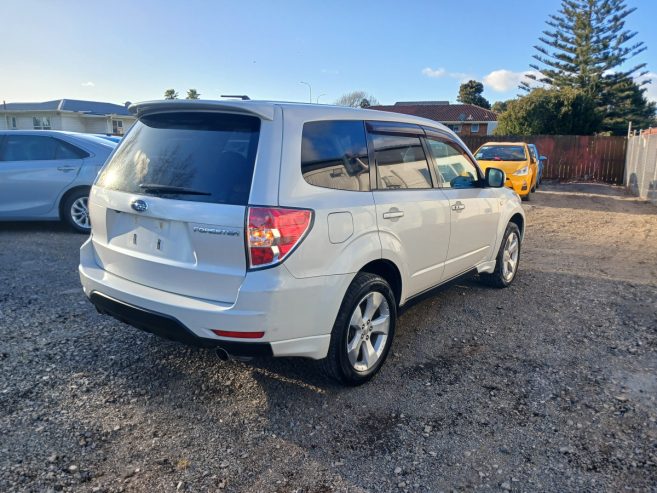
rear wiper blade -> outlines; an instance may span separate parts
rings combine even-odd
[[[200,195],[207,195],[205,196],[213,195],[209,192],[195,190],[190,188],[173,186],[154,184],[147,183],[143,183],[138,186],[145,191],[153,193],[172,194]]]

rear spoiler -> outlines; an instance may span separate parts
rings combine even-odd
[[[129,106],[128,110],[138,118],[144,115],[172,111],[176,111],[195,110],[225,112],[247,114],[257,116],[263,119],[273,121],[275,113],[275,106],[272,102],[252,101],[216,101],[194,100],[158,100],[136,103]]]

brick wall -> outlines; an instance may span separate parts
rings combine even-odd
[[[462,136],[467,135],[483,135],[483,136],[487,135],[487,131],[488,123],[480,123],[479,126],[478,132],[472,132],[472,124],[468,123],[464,123],[460,133],[458,134]]]

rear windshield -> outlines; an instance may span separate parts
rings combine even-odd
[[[248,202],[259,135],[260,119],[250,116],[216,113],[188,112],[177,112],[151,115],[142,117],[123,139],[111,160],[103,170],[97,181],[98,186],[114,190],[145,195],[161,196],[170,199],[238,205],[246,205]]]
[[[483,146],[476,153],[475,158],[479,160],[504,161],[523,161],[527,160],[524,146]]]

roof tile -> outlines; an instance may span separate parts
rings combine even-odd
[[[419,104],[405,103],[402,105],[386,105],[372,106],[368,109],[400,113],[429,119],[440,122],[446,123],[465,122],[484,122],[497,121],[497,114],[492,111],[486,109],[475,105],[467,104],[428,104],[424,101]]]

